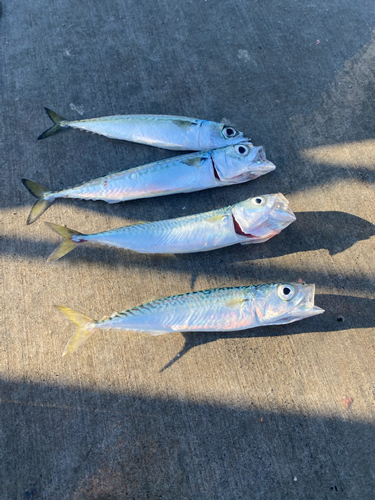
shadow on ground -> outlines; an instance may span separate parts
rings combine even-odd
[[[375,233],[375,225],[360,217],[343,212],[335,211],[326,211],[322,212],[296,212],[297,221],[281,233],[264,244],[259,244],[246,246],[238,245],[216,250],[209,253],[219,259],[224,258],[230,263],[276,257],[301,252],[325,249],[332,255],[345,251],[356,243],[371,238]],[[17,238],[6,236],[0,236],[2,253],[16,254],[28,257],[41,258],[48,257],[55,247],[52,243],[44,241],[38,241],[31,238]],[[102,262],[103,258],[102,247],[96,246],[98,250],[94,250],[92,245],[86,244],[63,258],[78,263],[83,260]],[[171,260],[179,260],[183,264],[187,258],[185,254],[170,255],[166,254],[159,254],[156,258],[161,258],[167,262]],[[107,252],[112,252],[114,257],[124,255],[127,251],[134,256],[133,262],[135,266],[137,253],[124,250],[118,250],[113,247]],[[196,257],[207,254],[197,252]],[[46,234],[51,235],[51,231],[46,229]],[[111,265],[112,259],[105,264]],[[77,226],[71,229],[81,230]]]
[[[159,220],[226,206],[259,194],[275,192],[306,194],[310,206],[324,210],[325,195],[314,197],[321,185],[329,189],[351,182],[358,197],[366,186],[373,189],[375,172],[358,161],[356,169],[347,164],[333,166],[307,160],[299,153],[306,149],[374,138],[374,10],[364,1],[339,0],[308,2],[245,1],[187,2],[156,0],[89,2],[53,0],[48,4],[18,0],[3,3],[1,26],[0,97],[4,120],[0,120],[2,187],[0,208],[14,208],[1,214],[14,235],[0,238],[4,277],[14,256],[17,272],[7,283],[21,283],[30,291],[35,281],[34,259],[45,259],[55,247],[46,228],[44,241],[37,241],[33,225],[26,231],[17,207],[31,206],[34,200],[19,181],[24,176],[56,190],[103,175],[173,155],[167,152],[72,131],[37,143],[36,137],[51,124],[42,110],[45,105],[72,119],[127,113],[188,115],[218,121],[225,119],[251,137],[256,145],[263,144],[278,170],[251,183],[197,193],[111,205],[75,201],[90,226],[97,215]],[[126,383],[122,393],[101,392],[44,384],[1,380],[0,385],[0,498],[21,500],[42,499],[81,500],[156,499],[267,499],[278,500],[373,499],[375,487],[374,464],[375,434],[373,424],[352,421],[350,406],[342,419],[266,411],[250,407],[239,409],[194,402],[170,400],[128,395]],[[215,285],[228,285],[228,276],[243,283],[304,279],[330,291],[330,295],[317,295],[316,303],[327,310],[324,315],[271,331],[276,335],[316,332],[325,335],[350,328],[373,327],[373,300],[335,294],[373,294],[375,288],[372,269],[366,274],[361,260],[358,268],[348,259],[344,270],[335,265],[335,255],[375,234],[370,223],[346,213],[299,213],[297,222],[265,245],[229,248],[206,254],[171,256],[151,256],[100,248],[78,249],[65,259],[65,266],[80,271],[87,284],[92,268],[100,264],[119,268],[119,279],[129,283],[132,268],[147,269],[160,287],[166,277],[171,285],[183,273],[191,273],[192,287],[197,276],[216,277]],[[63,275],[50,270],[43,279],[44,292],[11,312],[15,330],[4,332],[5,341],[17,342],[15,331],[24,331],[28,343],[22,352],[16,343],[19,380],[25,380],[29,361],[50,374],[54,368],[46,348],[38,360],[31,359],[39,323],[25,329],[25,317],[38,301],[38,318],[50,317],[49,298],[70,286]],[[226,336],[211,334],[188,336],[185,350]],[[358,407],[370,409],[371,376],[366,373]],[[298,253],[328,249],[333,259],[307,259],[301,267]],[[40,221],[54,221],[55,215],[71,216],[67,203],[56,204]],[[288,394],[288,372],[282,371],[279,383],[268,389]],[[18,304],[18,294],[3,287],[4,311],[8,304]],[[337,379],[330,379],[324,386],[322,397],[325,402],[335,390]],[[344,378],[350,363],[338,372],[352,389],[356,384],[357,371]],[[251,330],[240,335],[272,335],[265,331]],[[315,370],[324,372],[330,359],[318,363]],[[85,377],[77,369],[76,384],[84,384]],[[90,308],[89,288],[81,292]],[[303,361],[300,377],[305,377],[308,359]],[[3,350],[4,367],[12,358]],[[357,345],[362,354],[372,346]],[[347,210],[364,215],[348,203]],[[135,285],[143,288],[149,284],[135,280]],[[95,364],[87,372],[95,379]],[[242,377],[241,366],[231,376]],[[187,364],[185,384],[192,369]],[[213,376],[208,366],[200,372]],[[289,259],[266,260],[291,255]],[[323,407],[316,399],[314,409]]]
[[[179,353],[163,367],[161,371],[165,370],[181,359],[185,354],[195,347],[217,341],[221,339],[232,339],[262,337],[274,337],[286,335],[295,335],[309,333],[317,333],[322,332],[328,335],[333,332],[341,331],[349,329],[374,328],[375,324],[374,309],[375,311],[375,300],[357,297],[327,294],[315,294],[315,304],[325,310],[325,313],[316,317],[285,325],[259,327],[252,329],[234,332],[183,333],[185,340],[185,344]]]
[[[329,185],[343,181],[351,182],[356,181],[371,185],[375,182],[375,174],[373,169],[362,167],[351,168],[347,166],[338,166],[318,164],[297,158],[285,158],[283,153],[275,151],[274,157],[270,158],[276,165],[277,170],[269,176],[263,177],[245,185],[225,186],[218,188],[222,195],[232,203],[236,203],[241,199],[251,196],[276,192],[295,193],[325,185]],[[206,191],[195,193],[168,195],[166,204],[163,197],[149,198],[128,201],[108,206],[105,202],[93,202],[58,199],[57,204],[74,204],[90,211],[127,217],[137,217],[141,213],[143,217],[158,219],[172,217],[170,205],[177,206],[181,204],[190,207],[201,206],[197,198],[207,197]],[[21,195],[17,201],[7,197],[0,200],[0,208],[17,207],[30,205],[30,209],[37,199],[22,189],[21,177],[17,191]],[[80,183],[66,181],[57,186],[45,186],[52,190],[74,187]],[[309,176],[301,172],[301,162],[304,164],[303,168],[310,174],[313,170],[314,174]],[[92,174],[88,173],[82,183],[93,179]],[[72,178],[72,170],[67,168],[66,177]],[[172,156],[171,152],[164,152],[165,158]],[[201,210],[207,210],[207,204],[202,206]],[[42,181],[37,178],[32,178],[38,183]],[[155,154],[152,150],[150,154],[152,159]],[[106,175],[110,172],[104,171],[101,175]],[[158,205],[156,214],[154,204]],[[119,167],[119,171],[123,170]]]
[[[110,500],[128,498],[140,500],[153,498],[176,499],[234,498],[239,499],[333,499],[372,498],[375,482],[371,459],[375,445],[375,435],[373,425],[351,421],[348,407],[346,420],[262,411],[251,407],[240,409],[187,402],[90,391],[29,383],[1,381],[1,448],[8,451],[1,467],[2,498],[29,500],[51,498],[75,500],[86,498]]]
[[[226,276],[230,268],[231,276],[240,276],[246,279],[247,274],[251,280],[254,272],[252,265],[260,261],[297,253],[318,250],[326,250],[333,256],[348,249],[358,242],[367,240],[375,234],[375,226],[364,219],[344,212],[328,211],[326,212],[296,212],[297,221],[277,236],[263,244],[242,246],[237,245],[209,252],[171,255],[161,254],[149,255],[113,248],[103,247],[83,246],[63,257],[74,266],[104,264],[111,267],[128,269],[135,268],[157,269],[161,272],[191,272],[191,288],[204,268],[204,274],[210,276]],[[45,241],[38,241],[31,239],[2,236],[0,240],[2,252],[11,256],[18,255],[29,258],[46,259],[63,239],[58,239],[55,244]],[[357,276],[341,272],[332,275],[331,278],[336,285],[351,291],[373,290],[375,285],[372,279],[364,276]],[[282,264],[275,263],[269,266],[264,279],[260,268],[256,269],[259,281],[266,279],[285,281],[299,278],[295,270],[284,268]],[[309,266],[304,272],[302,278],[306,281],[321,284],[327,280],[327,274],[312,270]],[[61,261],[45,265],[60,266]],[[46,227],[46,231],[52,238],[52,234]]]

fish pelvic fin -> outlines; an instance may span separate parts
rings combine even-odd
[[[61,236],[66,239],[51,253],[52,254],[48,257],[47,261],[55,261],[59,259],[71,251],[77,246],[81,243],[85,242],[85,240],[75,241],[71,240],[73,235],[82,236],[83,234],[77,231],[70,229],[66,227],[51,223],[47,222],[45,224],[52,230]]]
[[[54,123],[52,127],[48,129],[39,136],[37,140],[40,140],[48,137],[64,129],[70,127],[65,123],[60,123],[62,122],[66,122],[66,119],[60,115],[53,111],[47,108],[45,108],[46,111],[48,115]]]
[[[27,220],[27,224],[29,225],[36,221],[43,213],[53,202],[55,198],[50,198],[48,199],[46,195],[51,193],[48,189],[33,181],[26,179],[22,179],[22,181],[25,186],[32,195],[38,198],[38,201],[34,205],[29,215]]]
[[[98,322],[78,312],[66,307],[56,305],[55,307],[64,315],[78,327],[76,332],[70,339],[67,344],[63,352],[62,356],[64,356],[73,353],[77,349],[83,344],[84,344],[93,332],[93,327]]]

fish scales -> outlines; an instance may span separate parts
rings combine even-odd
[[[255,147],[250,143],[244,143],[239,145],[231,146],[206,152],[193,153],[133,168],[92,180],[78,186],[54,192],[30,180],[23,179],[23,183],[30,192],[38,198],[28,217],[28,224],[34,222],[57,198],[73,198],[89,200],[101,200],[110,203],[115,203],[129,200],[196,191],[228,185],[246,182],[275,169],[274,165],[265,159],[263,147]]]
[[[250,306],[257,289],[256,285],[249,287],[229,287],[189,293],[156,300],[113,315],[97,322],[95,328],[99,329],[108,328],[142,331],[157,335],[174,331],[210,331],[237,330],[255,323],[254,310],[246,314],[246,319],[243,318],[244,314],[241,308],[243,302],[248,301]]]
[[[276,194],[258,196],[227,207],[201,214],[192,215],[169,220],[141,223],[93,234],[85,234],[65,227],[50,223],[45,224],[65,239],[61,244],[50,256],[48,260],[56,260],[83,243],[96,243],[135,251],[143,253],[184,253],[208,251],[236,244],[262,243],[279,233],[296,219],[289,206],[288,200],[280,193]]]
[[[231,207],[215,211],[208,214],[200,214],[172,220],[138,224],[119,229],[96,235],[89,235],[84,239],[96,243],[107,244],[137,251],[143,253],[149,253],[153,249],[153,253],[184,253],[222,247],[230,244],[237,239],[231,216]],[[219,219],[215,223],[209,221],[212,217]],[[77,236],[73,241],[81,237]]]
[[[163,161],[108,175],[96,180],[88,182],[81,186],[59,191],[59,197],[76,198],[90,200],[102,200],[112,204],[121,201],[127,201],[139,198],[145,198],[158,196],[203,189],[207,186],[214,187],[217,183],[211,165],[203,163],[201,154],[197,154],[197,158],[189,158],[188,161],[179,159],[167,162]]]
[[[237,144],[246,139],[243,134],[232,127],[224,124],[187,117],[163,115],[118,115],[106,117],[69,121],[51,110],[45,108],[54,125],[37,138],[42,139],[48,137],[66,128],[75,128],[102,135],[110,138],[124,140],[172,150],[189,150],[193,151],[206,150]]]
[[[76,128],[95,133],[111,138],[146,144],[152,146],[172,150],[178,150],[182,148],[189,150],[199,149],[201,127],[204,122],[193,118],[157,115],[134,115],[130,116],[117,116],[67,122],[70,128]]]
[[[220,288],[189,293],[155,300],[96,321],[68,308],[57,306],[59,310],[78,326],[78,330],[69,341],[64,351],[63,355],[71,353],[84,343],[95,330],[118,329],[132,331],[143,331],[154,335],[158,335],[178,331],[182,332],[197,331],[205,332],[210,331],[237,331],[260,326],[285,324],[323,313],[322,309],[314,305],[315,285],[309,285],[302,283],[272,283],[262,285]]]

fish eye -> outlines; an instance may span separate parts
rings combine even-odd
[[[243,157],[248,155],[250,151],[250,147],[245,145],[236,145],[235,148],[236,153],[241,156],[243,156]]]
[[[229,139],[237,136],[239,132],[232,127],[228,126],[224,126],[221,131],[222,135],[225,139]]]
[[[293,286],[289,284],[280,284],[278,288],[278,296],[283,300],[287,301],[291,300],[294,296],[295,294],[295,290]]]
[[[251,199],[252,203],[258,206],[264,206],[266,203],[266,201],[264,197],[258,196],[254,198]]]

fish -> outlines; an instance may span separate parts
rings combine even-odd
[[[289,207],[289,203],[282,193],[257,196],[231,206],[204,213],[167,220],[130,225],[111,230],[93,234],[84,234],[60,225],[47,222],[46,225],[65,239],[55,251],[49,256],[48,261],[55,261],[83,243],[96,243],[135,251],[141,253],[160,253],[169,254],[201,252],[226,247],[237,243],[246,244],[263,243],[277,234],[297,219]]]
[[[70,339],[63,352],[63,356],[73,353],[76,349],[86,342],[94,331],[112,329],[144,332],[155,336],[175,332],[211,332],[238,331],[262,326],[287,324],[320,314],[325,313],[323,309],[314,305],[315,284],[291,283],[274,283],[249,286],[220,288],[188,293],[155,300],[121,312],[116,312],[97,321],[69,308],[61,306],[54,306],[79,328]]]
[[[194,151],[209,150],[239,143],[246,139],[242,133],[231,126],[221,123],[180,116],[158,115],[117,115],[98,118],[70,121],[50,109],[44,108],[54,125],[39,136],[38,141],[69,128],[75,128],[102,135],[109,138],[123,140],[176,151]]]
[[[27,224],[31,224],[38,219],[47,208],[58,198],[71,198],[91,200],[101,200],[110,203],[115,203],[137,199],[197,191],[205,189],[246,182],[272,171],[276,168],[274,164],[266,159],[263,146],[255,147],[248,142],[203,152],[198,152],[167,159],[115,173],[89,181],[78,186],[54,192],[33,181],[26,179],[22,179],[23,184],[38,200],[33,207],[27,219]]]

